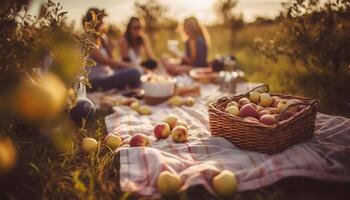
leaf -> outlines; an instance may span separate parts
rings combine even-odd
[[[93,60],[89,58],[86,58],[84,66],[88,67],[92,67],[97,65],[97,63]]]

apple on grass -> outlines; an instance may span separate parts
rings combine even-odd
[[[241,107],[239,114],[239,116],[244,118],[247,117],[252,117],[257,118],[259,115],[257,110],[256,109],[256,105],[252,103],[248,103],[250,104],[247,104]]]
[[[130,146],[133,147],[145,147],[150,145],[150,141],[149,137],[143,134],[138,134],[134,136],[130,139]]]
[[[234,173],[228,170],[223,170],[220,174],[216,175],[212,180],[212,184],[215,191],[215,192],[221,196],[226,197],[233,195],[237,190],[238,186],[236,177]]]
[[[175,127],[177,120],[178,120],[176,116],[171,115],[167,117],[164,121],[166,123],[170,126],[171,130],[172,129]]]
[[[164,171],[160,173],[156,181],[156,184],[159,192],[164,196],[170,196],[176,194],[180,189],[182,184],[182,180],[181,179],[177,174],[169,172],[170,171]]]
[[[95,152],[98,147],[98,142],[93,138],[84,138],[82,141],[82,148],[85,152],[90,153]]]
[[[175,142],[185,142],[187,140],[188,136],[188,131],[186,127],[182,126],[177,126],[172,130],[171,135]]]
[[[163,122],[159,122],[154,128],[154,134],[157,139],[167,138],[171,133],[171,131],[170,127],[167,123]]]
[[[120,145],[122,141],[120,137],[118,135],[112,134],[108,134],[105,138],[105,142],[106,146],[107,146],[113,150],[117,149],[119,145]]]

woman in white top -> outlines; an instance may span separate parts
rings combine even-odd
[[[113,57],[111,50],[111,47],[104,37],[107,29],[103,20],[107,16],[104,11],[96,8],[90,8],[83,19],[83,24],[91,22],[95,16],[99,22],[94,26],[96,32],[95,39],[96,48],[92,52],[90,56],[97,64],[90,68],[89,78],[92,85],[92,90],[100,89],[104,90],[115,89],[122,89],[128,86],[131,87],[137,87],[140,83],[140,72],[136,69],[134,64],[122,61],[116,61]]]
[[[135,17],[131,17],[127,25],[126,30],[123,36],[123,37],[120,38],[119,42],[120,54],[123,60],[123,61],[138,65],[141,64],[143,58],[145,57],[148,59],[154,59],[154,55],[149,43],[144,34],[143,29],[144,25],[144,21],[139,18]]]

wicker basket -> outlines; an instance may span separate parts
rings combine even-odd
[[[272,96],[278,96],[284,99],[298,99],[302,101],[301,103],[296,103],[291,105],[278,116],[277,123],[273,126],[269,126],[259,123],[255,123],[244,121],[243,118],[231,115],[225,111],[226,106],[229,102],[238,100],[243,97],[248,97],[249,93],[254,90],[269,92],[269,87],[265,83],[244,94],[236,96],[224,97],[209,105],[209,122],[212,135],[223,137],[238,147],[244,149],[266,153],[275,153],[281,151],[294,144],[302,142],[312,138],[314,133],[316,115],[319,105],[319,101],[304,97],[275,94],[271,93]],[[284,121],[280,122],[284,115],[290,108],[299,105],[307,105],[304,109],[289,119]]]

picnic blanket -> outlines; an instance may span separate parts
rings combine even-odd
[[[181,190],[185,190],[191,186],[201,184],[212,194],[211,178],[224,169],[234,171],[238,182],[238,191],[253,190],[276,182],[286,177],[295,176],[301,176],[333,181],[350,181],[350,119],[336,116],[332,116],[318,113],[316,123],[316,130],[314,138],[304,143],[295,145],[280,153],[271,155],[249,151],[239,149],[223,138],[211,136],[209,129],[206,101],[211,98],[218,97],[222,95],[215,85],[207,85],[202,88],[203,94],[197,100],[193,107],[178,107],[170,108],[165,103],[152,107],[153,114],[149,116],[141,116],[136,112],[125,106],[114,107],[115,112],[104,119],[109,133],[118,133],[124,138],[129,138],[136,134],[141,133],[151,136],[152,142],[150,147],[136,147],[131,148],[126,145],[118,149],[120,153],[120,184],[123,191],[135,192],[141,195],[156,198],[160,196],[155,185],[157,177],[162,170],[168,170],[179,174],[183,182]],[[175,115],[186,122],[189,126],[189,140],[185,143],[175,143],[171,137],[157,141],[153,134],[154,125],[170,114]],[[238,87],[238,92],[245,91],[253,85],[245,84]]]

